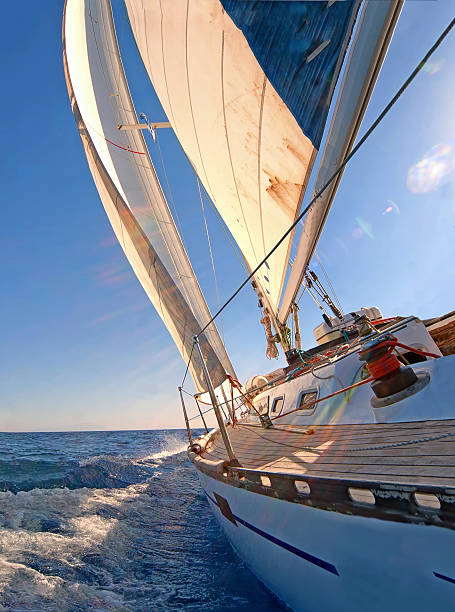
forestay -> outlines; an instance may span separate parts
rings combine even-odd
[[[65,75],[73,111],[91,171],[104,206],[115,233],[137,277],[162,318],[186,362],[190,359],[194,335],[199,333],[211,317],[166,202],[153,167],[144,139],[140,131],[117,131],[117,124],[133,124],[138,122],[124,73],[118,47],[109,0],[67,0],[64,17],[63,38]],[[211,324],[199,339],[214,386],[218,386],[233,370],[215,326]],[[198,391],[206,390],[198,356],[194,353],[189,368]]]
[[[404,0],[392,0],[372,1],[368,0],[365,4],[358,22],[356,33],[348,58],[321,162],[313,190],[313,197],[321,190],[352,148],[387,51],[397,21],[401,11]],[[341,172],[312,206],[305,217],[297,252],[282,299],[278,317],[281,322],[286,322],[292,305],[296,297],[315,249],[342,175]]]
[[[184,150],[239,246],[250,270],[254,269],[290,226],[297,215],[322,135],[330,101],[351,32],[358,5],[357,1],[335,2],[253,2],[241,0],[148,0],[126,0],[128,14],[141,56],[164,109]],[[259,271],[256,278],[269,308],[276,314],[287,268],[292,234]]]

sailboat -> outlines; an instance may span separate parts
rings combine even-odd
[[[455,412],[447,398],[455,396],[455,313],[424,321],[414,316],[384,318],[376,306],[343,315],[310,265],[345,166],[356,147],[357,135],[403,5],[402,0],[259,2],[231,0],[124,0],[140,55],[169,122],[154,122],[137,116],[124,71],[109,0],[66,0],[63,24],[63,60],[70,101],[88,163],[107,216],[131,266],[175,342],[195,387],[200,417],[212,410],[219,426],[195,438],[181,385],[180,396],[189,439],[189,454],[209,503],[234,549],[256,575],[281,601],[294,610],[425,610],[436,607],[451,609],[455,600],[455,561],[451,550],[455,542]],[[155,171],[143,132],[171,128],[245,260],[251,282],[262,310],[269,357],[283,352],[287,365],[241,384],[207,305]],[[308,290],[324,311],[323,323],[315,329],[315,347],[302,350],[297,303],[302,288]],[[314,184],[310,207],[300,211],[331,109],[332,113]],[[303,227],[290,272],[289,261],[296,225],[302,218]]]

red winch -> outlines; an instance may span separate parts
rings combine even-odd
[[[365,361],[370,375],[375,379],[371,386],[375,394],[379,398],[384,398],[403,390],[414,384],[417,380],[417,376],[412,368],[402,364],[394,352],[398,346],[418,354],[431,357],[438,358],[439,356],[432,353],[425,352],[403,344],[399,343],[396,337],[390,334],[386,334],[377,339],[370,341],[359,353],[359,360]]]

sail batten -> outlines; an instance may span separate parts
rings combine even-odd
[[[64,15],[64,66],[72,108],[93,177],[105,209],[115,233],[137,277],[166,325],[189,368],[198,391],[206,391],[206,384],[197,356],[191,357],[193,338],[210,321],[211,317],[162,191],[141,131],[119,131],[116,125],[138,123],[121,62],[109,0],[67,0]],[[215,325],[211,324],[199,338],[209,371],[215,385],[221,384],[228,374],[233,374],[233,369]]]
[[[297,216],[316,155],[334,87],[359,4],[356,0],[338,3],[327,9],[326,3],[302,2],[252,2],[241,0],[175,0],[171,2],[126,0],[127,11],[139,51],[159,99],[186,154],[237,244],[250,270],[254,269],[290,226]],[[255,280],[273,315],[277,312],[287,268],[292,237],[292,233],[255,275]]]
[[[313,199],[324,186],[352,149],[365,112],[390,42],[397,21],[401,11],[404,0],[383,0],[379,2],[367,0],[358,21],[357,29],[347,62],[321,162],[313,189]],[[314,203],[305,217],[297,251],[281,302],[278,317],[280,322],[285,323],[301,286],[306,271],[312,257],[337,190],[342,177],[341,172]]]

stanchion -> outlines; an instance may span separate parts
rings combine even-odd
[[[194,344],[199,354],[201,360],[202,368],[207,387],[220,431],[231,465],[239,466],[240,464],[236,458],[228,435],[224,421],[222,417],[220,408],[216,397],[214,388],[207,368],[202,353],[197,336],[194,336]]]
[[[188,437],[190,446],[194,445],[193,444],[193,440],[190,427],[185,405],[182,391],[182,387],[178,387],[179,392],[185,421]]]

